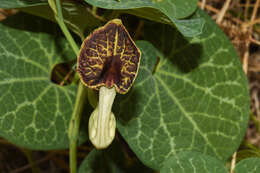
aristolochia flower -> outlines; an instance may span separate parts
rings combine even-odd
[[[116,123],[114,115],[111,111],[113,102],[117,92],[121,94],[126,94],[131,87],[137,75],[141,56],[141,52],[136,46],[129,34],[119,19],[114,19],[106,24],[106,25],[97,29],[83,41],[78,59],[78,70],[82,82],[88,87],[99,91],[99,101],[98,105],[91,115],[89,121],[89,137],[94,146],[99,149],[105,148],[110,145],[114,138],[115,134]]]

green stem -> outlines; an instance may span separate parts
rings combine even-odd
[[[92,13],[95,15],[97,15],[97,7],[96,6],[92,6]]]
[[[77,148],[78,134],[81,116],[81,114],[87,95],[87,91],[84,85],[80,82],[78,86],[77,94],[73,112],[72,115],[69,126],[68,135],[70,142],[70,173],[76,173],[77,171]],[[61,3],[60,5],[60,0],[56,0],[56,4],[54,0],[48,0],[49,4],[53,11],[57,22],[66,38],[73,50],[76,55],[77,56],[79,52],[79,49],[76,43],[70,33],[64,22],[62,12]]]
[[[38,167],[37,166],[36,164],[35,166],[34,160],[32,156],[32,151],[25,149],[21,150],[23,151],[30,165],[31,165],[32,173],[39,173],[40,172]]]
[[[64,22],[62,12],[61,3],[60,5],[60,0],[56,0],[57,12],[57,17],[56,19],[58,23],[66,38],[70,44],[73,50],[76,55],[77,56],[79,52],[79,49],[76,43],[70,33]]]
[[[86,100],[87,95],[87,91],[84,85],[80,82],[78,86],[77,95],[75,104],[71,120],[70,121],[68,134],[70,142],[70,172],[72,173],[76,173],[77,171],[77,143],[79,128],[81,116],[81,113],[84,105],[84,101]]]

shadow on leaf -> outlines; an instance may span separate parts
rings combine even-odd
[[[172,26],[155,23],[146,22],[144,28],[145,32],[145,39],[149,41],[156,47],[159,52],[161,52],[163,57],[161,58],[161,62],[165,60],[165,58],[169,59],[167,61],[173,64],[173,69],[182,73],[188,73],[195,69],[199,66],[202,52],[202,47],[200,44],[196,43],[190,43],[189,38],[186,38],[182,35],[175,29]]]

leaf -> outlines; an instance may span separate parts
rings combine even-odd
[[[125,12],[149,19],[164,23],[170,24],[174,23],[175,25],[183,35],[191,37],[200,34],[202,30],[204,23],[203,19],[196,19],[176,20],[178,19],[186,17],[192,14],[195,10],[197,6],[197,0],[191,0],[185,3],[181,0],[176,1],[166,0],[163,1],[159,0],[146,0],[141,2],[137,1],[121,0],[123,1],[118,2],[115,0],[96,1],[90,0],[85,0],[91,4],[102,8],[113,9],[129,9],[124,11]],[[72,0],[63,0],[63,10],[65,22],[69,27],[73,31],[81,37],[81,39],[84,39],[84,32],[86,28],[92,29],[100,25],[100,21],[95,18],[89,11],[86,5],[76,2]],[[17,0],[10,3],[9,0],[2,0],[2,4],[0,4],[0,8],[21,8],[22,11],[45,18],[50,20],[55,21],[51,10],[48,5],[47,1],[40,0],[34,1],[21,1]]]
[[[50,81],[51,68],[57,63],[67,61],[76,58],[69,45],[59,33],[62,33],[55,24],[32,16],[20,13],[10,17],[0,24],[1,35],[0,36],[0,91],[1,95],[0,102],[0,135],[16,145],[32,149],[59,149],[68,147],[67,129],[72,112],[76,93],[76,86],[74,85],[64,87],[56,85]],[[86,133],[81,133],[81,141],[87,140]]]
[[[250,159],[245,159],[239,162],[238,163],[235,168],[235,173],[259,173],[260,171],[260,158],[248,158]]]
[[[174,18],[178,19],[186,17],[192,14],[196,9],[198,0],[191,0],[184,2],[181,0],[141,0],[143,1],[135,0],[120,0],[120,2],[115,0],[84,0],[88,3],[94,6],[107,9],[135,9],[142,8],[146,7],[156,9],[162,12],[168,16],[172,16]]]
[[[81,164],[79,169],[79,173],[131,173],[135,172],[150,173],[154,173],[154,171],[146,167],[138,161],[134,159],[132,159],[128,154],[127,156],[127,151],[124,151],[123,145],[116,141],[114,141],[111,146],[107,149],[103,150],[99,150],[93,149],[87,156]]]
[[[72,0],[64,0],[62,4],[64,21],[71,30],[75,33],[76,33],[83,41],[85,37],[85,33],[86,29],[88,31],[87,33],[91,31],[98,26],[101,25],[101,22],[95,18],[85,5],[79,3]],[[29,5],[27,1],[26,2],[25,0],[24,5],[19,5],[18,0],[17,3],[12,2],[10,5],[9,2],[10,0],[5,1],[5,0],[1,3],[3,4],[0,4],[0,8],[19,8],[21,11],[34,15],[56,22],[52,9],[49,6],[47,1],[32,1]],[[7,5],[4,4],[9,4]]]
[[[171,157],[165,162],[163,167],[160,171],[160,173],[228,173],[223,164],[218,160],[212,157],[195,152],[183,152]]]
[[[119,2],[115,0],[84,0],[88,3],[94,6],[107,9],[117,9],[122,11],[120,12],[125,12],[141,17],[163,23],[174,24],[182,34],[188,37],[195,36],[201,34],[204,23],[203,19],[199,18],[190,20],[191,19],[182,20],[178,20],[189,16],[196,10],[197,6],[197,0],[181,1],[183,0],[146,0],[140,1],[134,0],[136,1],[130,0],[122,0]]]
[[[178,20],[172,19],[177,28],[184,36],[188,37],[192,37],[198,35],[202,33],[202,31],[204,24],[204,20],[201,18],[197,18],[193,19],[183,20]]]
[[[130,9],[124,10],[120,10],[120,12],[124,12],[129,14],[136,15],[136,16],[148,19],[152,21],[157,21],[155,22],[163,23],[171,25],[172,23],[172,21],[165,15],[161,12],[157,10],[152,9],[154,8],[149,8],[145,7],[143,8]]]
[[[1,8],[7,9],[14,8],[19,8],[23,7],[36,6],[41,5],[48,4],[47,0],[1,0],[0,7]]]
[[[163,162],[173,155],[181,151],[186,150],[198,151],[204,154],[210,155],[220,160],[224,161],[232,155],[237,149],[244,136],[247,125],[249,113],[249,96],[247,80],[244,74],[238,57],[234,48],[226,36],[208,16],[199,10],[197,15],[206,21],[204,30],[202,35],[192,38],[185,38],[172,28],[166,25],[150,24],[144,26],[145,38],[153,43],[156,47],[145,41],[138,41],[137,44],[142,53],[141,64],[135,83],[129,93],[125,95],[117,96],[115,105],[113,111],[119,120],[117,126],[120,132],[131,148],[142,162],[149,167],[159,170],[162,166]]]

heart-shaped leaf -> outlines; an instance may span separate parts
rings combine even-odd
[[[76,58],[69,45],[62,36],[58,27],[53,23],[20,13],[15,16],[10,17],[0,24],[0,28],[1,32],[0,37],[0,89],[1,96],[0,101],[0,136],[6,138],[11,142],[24,147],[34,149],[56,149],[68,147],[67,129],[74,105],[74,101],[76,92],[76,86],[74,85],[63,87],[55,84],[50,81],[51,70],[57,63],[70,60]],[[82,140],[86,139],[86,134],[80,137]]]
[[[195,152],[182,152],[172,157],[171,157],[165,162],[163,167],[160,171],[160,173],[228,173],[223,164],[218,160],[212,157]]]
[[[145,30],[146,38],[154,43],[155,47],[145,41],[138,41],[136,45],[140,48],[142,55],[139,73],[133,87],[127,95],[117,96],[116,103],[113,111],[119,120],[118,127],[119,131],[139,158],[148,166],[158,170],[161,168],[163,162],[176,153],[183,150],[195,150],[215,157],[221,160],[225,160],[231,156],[233,152],[237,149],[244,135],[248,120],[249,110],[249,97],[247,81],[235,50],[226,36],[208,16],[200,10],[197,15],[204,18],[206,22],[203,34],[192,39],[186,39],[171,27],[154,24],[145,26]]]
[[[94,6],[107,9],[125,10],[121,12],[126,12],[132,14],[152,20],[163,23],[174,24],[183,35],[190,37],[200,34],[202,30],[204,23],[203,18],[194,19],[178,20],[189,16],[196,10],[197,6],[197,0],[191,0],[187,1],[179,0],[141,0],[143,1],[135,0],[122,0],[119,2],[115,0],[84,0]]]
[[[239,162],[238,163],[235,168],[235,173],[259,173],[260,171],[260,158],[247,158],[249,159],[245,159]]]

